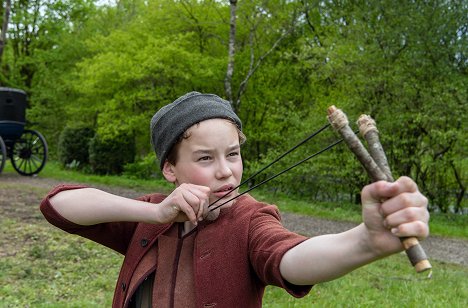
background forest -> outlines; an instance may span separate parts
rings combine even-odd
[[[24,89],[29,95],[28,125],[40,131],[48,141],[52,158],[71,168],[79,168],[96,173],[121,173],[141,177],[160,177],[149,142],[149,121],[156,110],[188,91],[215,93],[231,101],[243,122],[248,140],[243,149],[246,177],[310,134],[326,124],[326,108],[333,104],[344,110],[352,122],[362,113],[371,114],[377,122],[383,144],[395,175],[411,175],[429,198],[431,210],[467,212],[468,137],[468,2],[464,0],[393,1],[239,0],[136,0],[106,1],[78,0],[10,0],[1,2],[2,30],[0,38],[0,86]],[[320,201],[357,201],[359,190],[369,179],[345,146],[341,145],[279,177],[268,186],[270,190]],[[286,157],[270,175],[319,150],[338,138],[333,132],[329,131]]]

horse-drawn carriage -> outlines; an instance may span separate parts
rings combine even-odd
[[[39,173],[46,163],[48,150],[45,138],[38,132],[34,130],[25,129],[26,119],[25,112],[26,114],[27,97],[26,93],[22,90],[10,88],[0,87],[0,173],[1,173],[8,157],[10,159],[13,167],[20,175],[33,175]]]

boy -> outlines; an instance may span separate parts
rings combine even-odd
[[[363,224],[343,233],[307,238],[284,229],[276,207],[256,201],[250,195],[244,195],[211,212],[207,206],[222,197],[218,204],[237,195],[237,190],[224,195],[240,183],[243,169],[240,150],[240,146],[244,139],[241,122],[228,102],[215,95],[191,92],[159,110],[151,120],[151,139],[164,177],[176,187],[170,195],[152,194],[136,200],[128,199],[83,186],[58,186],[41,202],[41,209],[48,221],[68,232],[81,235],[111,248],[125,255],[114,296],[113,307],[209,307],[217,305],[221,307],[260,307],[265,286],[270,284],[281,287],[294,296],[301,297],[308,293],[313,284],[339,277],[358,267],[402,250],[398,237],[406,236],[427,237],[428,231],[427,199],[419,192],[416,185],[410,178],[402,177],[393,183],[379,182],[367,186],[362,190]]]

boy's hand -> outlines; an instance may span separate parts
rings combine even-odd
[[[158,219],[159,223],[182,222],[190,220],[193,224],[197,225],[198,220],[201,220],[208,210],[210,189],[208,187],[184,183],[179,186],[164,200],[159,204],[160,208]]]
[[[429,232],[429,214],[427,210],[427,198],[420,193],[415,182],[407,177],[402,177],[392,183],[381,181],[365,186],[362,192],[362,207],[364,223],[369,233],[369,248],[380,256],[384,256],[404,249],[398,237],[416,237],[422,239],[428,236]]]

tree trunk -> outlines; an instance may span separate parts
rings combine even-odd
[[[1,31],[0,36],[0,62],[1,62],[6,41],[6,36],[8,29],[9,20],[11,8],[11,0],[6,0],[5,3],[3,22]]]
[[[237,0],[230,0],[230,30],[229,35],[228,58],[228,62],[226,74],[224,82],[225,89],[226,95],[228,100],[233,104],[232,88],[232,79],[234,71],[235,42],[236,28],[236,16]],[[239,111],[233,105],[235,112]]]
[[[455,178],[457,183],[459,187],[459,190],[456,196],[455,212],[460,213],[462,209],[461,203],[462,203],[464,196],[465,198],[466,187],[462,178],[458,172],[453,161],[452,162],[451,160],[450,165],[454,173]]]

